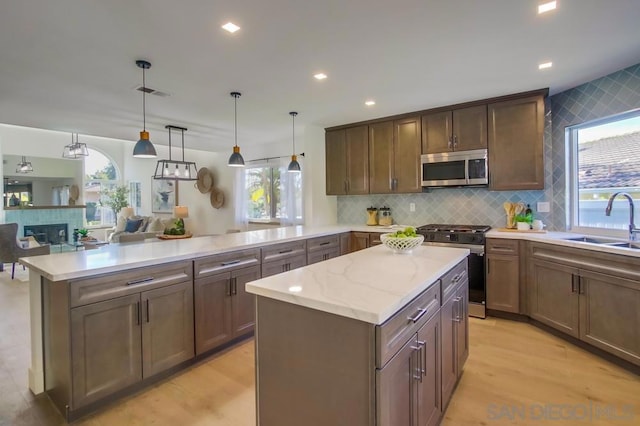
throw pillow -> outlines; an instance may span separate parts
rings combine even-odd
[[[145,232],[147,229],[151,221],[151,217],[147,216],[141,216],[142,222],[138,231],[141,232]]]
[[[126,225],[126,223],[127,219],[123,216],[118,216],[117,218],[115,232],[124,232]]]
[[[165,227],[163,223],[161,218],[157,217],[155,217],[148,224],[146,232],[150,232],[159,233],[164,231]]]
[[[126,225],[124,231],[127,232],[132,233],[137,232],[140,227],[142,223],[143,219],[127,219],[126,221]]]

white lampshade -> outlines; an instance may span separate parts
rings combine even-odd
[[[120,211],[120,215],[126,218],[128,218],[134,216],[134,208],[132,207],[122,207]]]
[[[186,206],[175,206],[173,210],[173,213],[174,217],[179,218],[187,218],[189,217],[188,212],[188,207]]]

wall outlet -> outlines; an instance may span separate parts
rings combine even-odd
[[[415,212],[415,203],[410,203],[409,206],[410,212]]]
[[[537,211],[541,213],[546,213],[550,212],[550,203],[548,202],[538,202],[537,205]]]

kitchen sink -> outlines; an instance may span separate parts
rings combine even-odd
[[[584,236],[583,237],[579,237],[565,238],[565,240],[570,241],[584,242],[588,243],[599,244],[614,244],[619,242],[611,239],[601,238],[588,237]]]
[[[640,250],[640,243],[636,242],[616,242],[614,243],[607,243],[606,245],[610,246],[626,248],[635,249]]]

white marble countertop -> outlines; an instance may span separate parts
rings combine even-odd
[[[66,280],[99,274],[122,271],[133,268],[149,266],[174,261],[187,260],[236,250],[259,247],[274,243],[298,240],[350,231],[352,227],[336,225],[319,227],[298,226],[286,227],[212,236],[195,237],[187,239],[169,240],[149,239],[144,242],[136,243],[110,244],[96,249],[21,258],[20,262],[52,281]]]
[[[255,281],[246,284],[246,290],[250,293],[363,321],[374,324],[381,324],[470,254],[468,249],[422,246],[415,247],[411,254],[395,254],[385,246],[381,245]]]
[[[616,254],[634,257],[640,257],[640,249],[636,249],[612,246],[605,244],[600,244],[568,240],[568,238],[591,237],[597,239],[624,242],[628,242],[628,240],[620,239],[609,237],[566,232],[548,232],[544,233],[522,232],[506,232],[493,229],[486,233],[487,238],[517,239],[522,240],[535,241],[594,251]]]

